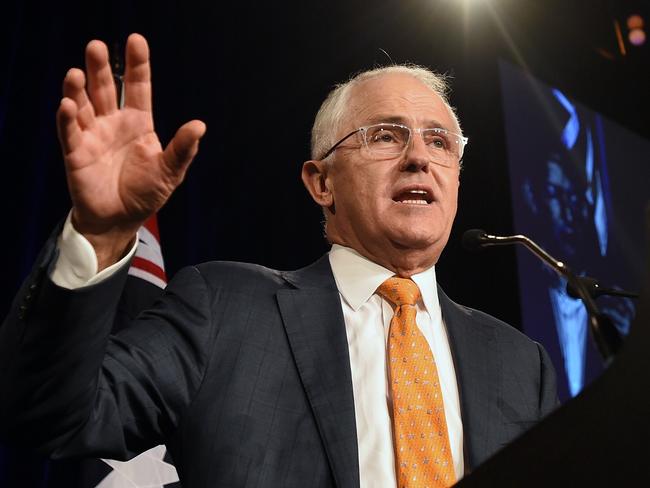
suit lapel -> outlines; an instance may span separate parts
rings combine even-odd
[[[496,415],[500,372],[496,351],[494,328],[473,316],[476,312],[458,305],[449,299],[440,288],[438,290],[443,316],[449,336],[459,390],[461,404],[466,462],[466,472],[476,467],[476,460],[484,458],[481,454],[490,448],[490,439],[493,438],[494,422]]]
[[[354,404],[348,347],[344,320],[339,296],[329,264],[328,256],[324,257],[309,267],[284,274],[284,278],[293,285],[296,289],[282,289],[276,294],[285,328],[296,364],[319,429],[337,486],[342,487],[359,487],[358,452]]]

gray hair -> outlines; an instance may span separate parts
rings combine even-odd
[[[311,144],[311,159],[318,159],[336,143],[336,138],[342,122],[347,114],[350,95],[353,88],[363,82],[375,77],[390,74],[407,74],[417,79],[439,96],[448,108],[460,132],[460,124],[454,109],[448,102],[449,86],[447,82],[447,76],[436,73],[424,67],[413,64],[399,64],[367,70],[353,76],[346,82],[336,85],[324,101],[316,115],[312,129]]]

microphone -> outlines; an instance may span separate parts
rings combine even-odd
[[[605,295],[632,298],[638,298],[640,294],[616,288],[608,288],[602,287],[596,279],[588,276],[578,276],[577,278],[583,285],[591,296],[595,298]],[[579,292],[573,284],[568,282],[566,288],[567,294],[573,298],[580,298]]]
[[[565,276],[568,272],[568,268],[564,263],[554,258],[529,238],[523,235],[503,236],[499,236],[488,234],[483,229],[471,229],[464,232],[462,239],[462,244],[467,250],[475,252],[485,247],[503,245],[508,245],[517,243],[525,246],[559,273]]]
[[[591,278],[578,276],[564,263],[554,258],[533,241],[524,235],[504,236],[491,235],[480,229],[470,229],[463,234],[462,243],[466,249],[475,251],[485,247],[499,245],[522,244],[558,273],[567,279],[567,294],[574,292],[576,297],[582,299],[589,317],[589,323],[599,350],[605,362],[609,362],[619,349],[622,342],[621,336],[608,316],[599,311],[593,299],[600,294],[604,294],[612,290],[600,288],[597,281]]]
[[[533,241],[527,237],[522,235],[506,236],[499,236],[487,234],[483,229],[470,229],[465,232],[462,237],[462,244],[467,251],[476,252],[485,247],[518,243],[522,244],[534,253],[559,273],[566,276],[568,273],[568,268],[564,263],[554,258],[545,251]],[[596,298],[603,295],[607,295],[633,298],[637,298],[640,294],[620,289],[603,287],[596,279],[588,276],[576,276],[575,277],[589,294],[591,297]],[[569,296],[577,299],[581,298],[580,293],[576,285],[569,280],[566,289]]]
[[[539,247],[523,235],[507,236],[499,236],[488,234],[483,229],[470,229],[465,232],[462,237],[462,245],[468,250],[473,251],[477,251],[484,247],[499,245],[506,245],[518,242],[531,244],[536,247]]]
[[[476,252],[482,249],[486,244],[489,240],[485,231],[481,229],[471,229],[464,232],[462,236],[462,244],[465,249],[472,252]]]

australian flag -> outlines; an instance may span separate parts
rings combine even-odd
[[[123,462],[107,459],[92,459],[61,461],[48,461],[32,453],[0,448],[0,488],[181,488],[178,476],[164,445],[160,445],[145,452],[127,462]],[[168,283],[161,249],[157,218],[154,214],[138,231],[139,244],[129,270],[129,275],[119,305],[113,332],[125,327],[143,310],[150,307]]]

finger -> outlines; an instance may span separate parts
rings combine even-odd
[[[164,162],[167,166],[168,170],[177,177],[182,178],[187,168],[198,151],[199,141],[206,131],[206,127],[204,123],[198,120],[193,120],[180,127],[173,138],[164,150],[163,157]]]
[[[97,115],[104,115],[109,114],[117,110],[117,105],[116,90],[111,68],[109,62],[108,50],[105,44],[101,41],[93,40],[88,45],[86,49],[86,67],[88,83],[87,90],[89,98]]]
[[[124,101],[126,106],[141,110],[152,111],[151,92],[151,82],[148,44],[145,38],[139,34],[131,34],[127,40],[126,55],[126,63],[124,79],[125,87],[125,95]]]
[[[77,121],[82,129],[88,128],[94,123],[95,117],[94,109],[88,98],[85,88],[86,79],[83,71],[75,68],[69,70],[64,79],[63,86],[63,93],[64,97],[70,98],[76,103],[78,112],[77,115]]]
[[[64,155],[68,155],[81,145],[82,131],[78,123],[77,117],[78,109],[76,104],[71,98],[63,98],[57,112],[57,130],[60,142]]]

